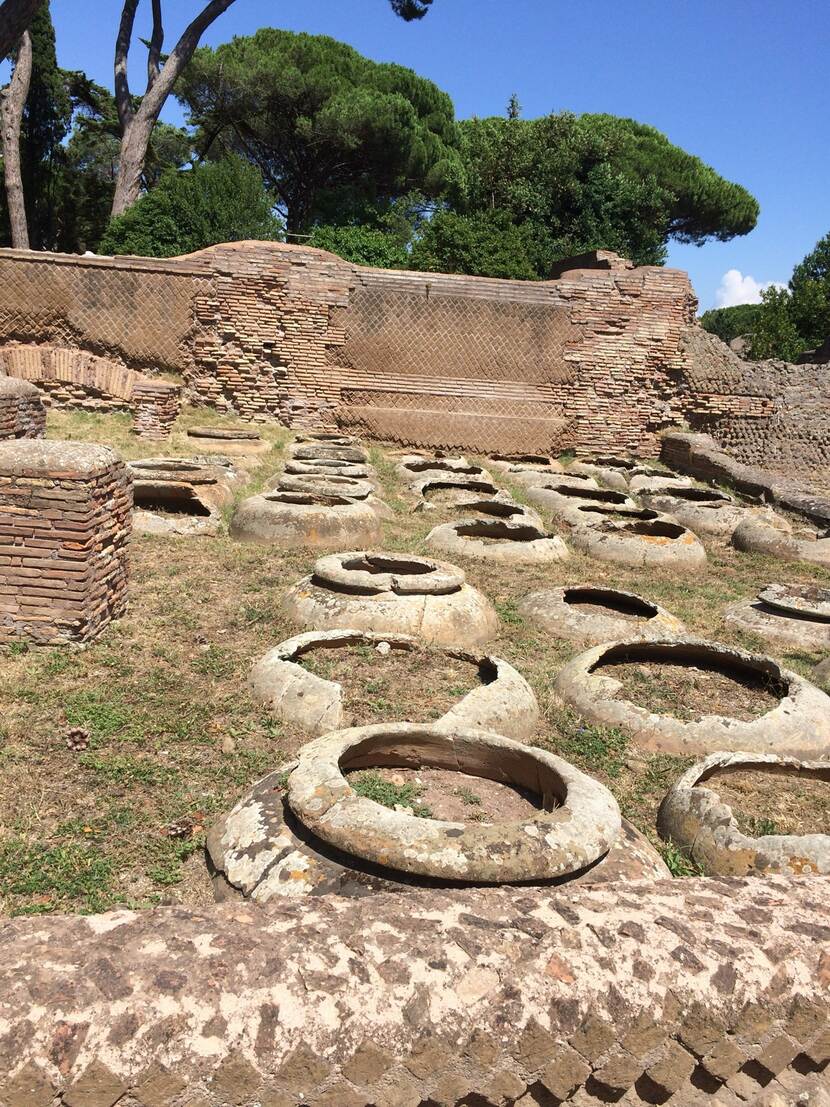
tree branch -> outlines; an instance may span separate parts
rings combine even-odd
[[[152,86],[142,100],[139,111],[144,118],[156,120],[177,79],[191,58],[205,29],[233,4],[236,0],[211,0],[186,28],[159,73]]]
[[[148,68],[147,91],[151,89],[160,72],[160,59],[164,36],[164,31],[162,21],[161,0],[152,0],[153,25],[148,56]]]
[[[133,118],[133,111],[128,80],[127,63],[136,12],[139,0],[125,0],[116,41],[114,68],[114,82],[116,105],[122,134],[126,132]]]
[[[12,51],[30,25],[32,19],[43,0],[5,0],[0,6],[0,59],[6,58]]]

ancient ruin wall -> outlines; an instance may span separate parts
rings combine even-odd
[[[0,340],[76,348],[103,355],[128,368],[181,371],[190,397],[253,420],[277,419],[290,426],[342,425],[414,445],[454,446],[472,449],[613,449],[656,454],[655,432],[665,425],[671,374],[679,370],[679,340],[693,317],[694,299],[685,273],[620,263],[615,269],[571,270],[555,281],[537,283],[365,269],[318,250],[272,243],[230,243],[181,259],[82,258],[11,251],[0,252]]]
[[[830,372],[827,365],[795,365],[778,361],[751,362],[741,359],[721,341],[697,327],[691,328],[682,341],[684,367],[675,402],[677,422],[686,421],[692,429],[710,433],[737,461],[826,481],[830,478]]]
[[[6,1107],[110,1107],[119,1102],[153,1107],[386,1107],[545,1107],[617,1103],[766,1107],[825,1102],[830,1054],[830,933],[826,913],[828,878],[689,879],[577,888],[426,891],[402,911],[397,895],[286,901],[266,911],[252,904],[10,920],[5,923],[0,968],[0,1102]]]
[[[0,442],[0,643],[28,640],[42,645],[91,640],[126,608],[128,555],[132,510],[132,482],[118,454],[107,446],[31,439]]]

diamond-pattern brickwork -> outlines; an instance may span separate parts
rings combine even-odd
[[[194,323],[193,304],[208,275],[187,259],[177,259],[168,263],[157,259],[125,258],[87,258],[45,252],[0,251],[0,341],[75,346],[106,356],[133,368],[156,371],[160,369],[183,372],[191,366]]]
[[[15,920],[0,962],[0,1104],[4,1107],[130,1103],[153,1107],[395,1107],[511,1107],[668,1104],[672,1107],[793,1107],[797,1102],[822,1107],[829,1094],[830,934],[825,917],[828,878],[772,878],[766,880],[700,879],[565,889],[480,889],[426,893],[401,913],[397,896],[283,905],[265,913],[251,905]]]

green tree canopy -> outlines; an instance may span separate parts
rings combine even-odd
[[[461,207],[466,214],[491,210],[506,211],[515,225],[532,225],[536,248],[533,260],[537,277],[545,278],[554,260],[591,249],[612,249],[640,264],[662,264],[670,237],[701,243],[709,237],[726,239],[753,229],[759,205],[742,187],[724,180],[701,161],[670,143],[660,132],[631,120],[605,115],[552,114],[538,119],[521,120],[514,98],[506,118],[473,119],[460,124],[467,185]]]
[[[827,233],[794,269],[787,289],[768,289],[762,295],[762,303],[752,332],[751,353],[752,358],[777,358],[790,361],[803,352],[817,348],[830,338],[830,233]]]
[[[200,47],[183,74],[175,94],[187,107],[197,132],[196,145],[204,156],[233,151],[255,163],[278,198],[290,231],[306,230],[315,223],[346,223],[359,219],[367,206],[378,207],[415,188],[431,198],[459,188],[462,175],[452,101],[436,85],[402,66],[372,62],[347,45],[329,38],[265,28],[248,37],[238,37],[215,49]]]
[[[724,308],[710,309],[701,315],[700,322],[704,329],[720,338],[723,342],[730,343],[734,338],[752,333],[761,309],[761,304],[742,304]]]
[[[465,215],[443,210],[426,223],[411,252],[409,268],[430,272],[465,273],[492,277],[531,280],[537,276],[534,260],[536,249],[530,224],[516,225],[505,211],[494,210]]]
[[[100,253],[125,254],[164,257],[190,253],[222,242],[249,239],[277,239],[282,237],[282,224],[273,213],[274,198],[265,190],[258,169],[239,158],[229,157],[217,162],[208,163],[189,170],[165,170],[155,188],[142,197],[122,215],[112,220],[100,245]]]

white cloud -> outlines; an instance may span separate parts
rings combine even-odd
[[[770,287],[782,288],[786,287],[784,283],[775,281],[759,282],[752,276],[743,274],[737,269],[731,269],[723,275],[715,297],[715,304],[716,308],[730,307],[742,304],[756,304],[761,302],[761,292]]]

